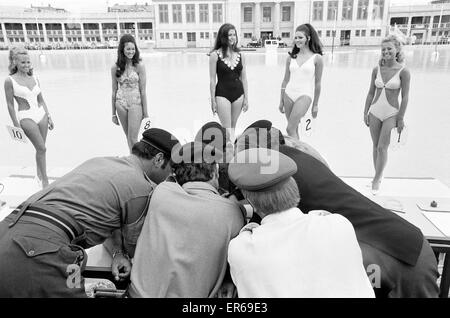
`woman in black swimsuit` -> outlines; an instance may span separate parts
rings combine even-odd
[[[210,82],[211,106],[213,114],[218,114],[222,126],[228,130],[227,141],[234,141],[234,133],[237,121],[241,111],[247,112],[248,108],[248,95],[244,56],[239,51],[237,44],[238,40],[235,27],[227,23],[220,26],[213,51],[211,51],[209,68],[210,72]]]

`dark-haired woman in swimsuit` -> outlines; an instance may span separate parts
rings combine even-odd
[[[227,141],[234,141],[235,128],[237,123],[238,118],[242,111],[246,112],[248,109],[248,95],[244,56],[239,51],[237,47],[238,40],[235,27],[228,23],[221,26],[218,32],[214,48],[210,55],[210,62],[209,66],[210,72],[210,82],[211,106],[213,114],[218,114],[222,126],[228,130],[227,137]]]

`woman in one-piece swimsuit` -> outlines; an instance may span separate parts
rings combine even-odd
[[[285,74],[281,87],[281,92],[279,110],[286,115],[288,123],[286,130],[289,136],[299,139],[298,127],[301,120],[305,115],[312,103],[312,114],[313,118],[317,118],[318,108],[318,104],[321,88],[321,80],[323,67],[322,54],[322,46],[317,33],[313,27],[309,24],[303,24],[296,28],[294,40],[294,46],[287,59],[286,63]]]
[[[245,63],[245,59],[237,47],[238,40],[236,30],[233,25],[226,23],[220,27],[218,33],[213,51],[211,51],[210,56],[209,68],[210,78],[211,107],[213,114],[218,114],[222,126],[227,129],[227,141],[233,142],[235,137],[234,134],[238,118],[242,111],[246,112],[248,109],[248,95]]]
[[[379,64],[373,69],[369,91],[366,99],[364,113],[364,122],[370,129],[373,145],[373,162],[375,170],[375,175],[372,181],[372,191],[375,195],[379,190],[387,160],[387,153],[390,141],[391,131],[395,126],[400,134],[404,126],[403,120],[408,102],[410,79],[410,75],[409,71],[402,63],[404,59],[401,44],[398,38],[394,35],[390,35],[382,41],[381,49],[382,57]],[[400,92],[402,97],[401,104],[399,105],[398,99]]]
[[[114,124],[119,125],[119,119],[126,136],[129,149],[131,153],[133,145],[137,142],[140,127],[142,119],[148,117],[146,91],[146,72],[139,56],[140,55],[134,37],[128,34],[126,34],[121,37],[118,48],[117,60],[111,70],[112,82],[112,120]]]
[[[43,188],[49,184],[46,167],[46,145],[45,145],[48,129],[53,129],[54,125],[49,113],[41,91],[39,82],[33,74],[29,55],[26,49],[21,47],[13,47],[9,53],[9,59],[10,63],[9,68],[10,74],[5,81],[5,94],[9,113],[14,126],[21,127],[28,138],[36,149],[36,156],[35,156],[37,171],[36,177],[39,185]],[[14,100],[16,100],[18,107],[17,114],[14,108]]]

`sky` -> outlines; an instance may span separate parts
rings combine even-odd
[[[1,0],[0,3],[1,6],[17,6],[30,7],[31,5],[38,6],[46,6],[51,3],[52,7],[63,8],[72,12],[102,12],[106,11],[107,3],[111,6],[117,3],[120,4],[133,4],[137,3],[140,4],[151,3],[151,0],[89,0]],[[391,0],[391,5],[402,5],[423,4],[427,4],[432,0]]]

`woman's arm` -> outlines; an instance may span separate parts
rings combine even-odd
[[[12,82],[10,78],[6,78],[5,83],[4,81],[4,86],[6,101],[8,109],[12,122],[15,127],[20,127],[20,124],[17,119],[14,107],[14,95]]]
[[[116,95],[118,87],[117,79],[116,76],[117,66],[115,65],[114,64],[112,68],[111,68],[112,88],[112,120],[114,124],[119,125],[118,116],[117,118],[116,109]]]
[[[368,126],[369,126],[368,119],[368,111],[371,104],[373,100],[375,93],[376,89],[375,84],[375,79],[377,74],[378,66],[372,70],[372,72],[369,90],[366,98],[364,112],[364,123]]]
[[[321,81],[323,70],[323,60],[321,55],[316,55],[315,62],[315,83],[314,98],[312,106],[312,114],[313,118],[317,118],[318,108],[318,101],[320,96],[321,90]]]
[[[215,98],[216,78],[216,72],[218,56],[215,52],[211,52],[209,59],[209,66],[210,84],[210,88],[211,106],[213,114],[217,113],[217,107]]]
[[[244,56],[241,52],[242,67],[243,66],[241,74],[241,80],[243,84],[244,95],[243,106],[243,110],[245,113],[248,109],[248,88],[246,72],[246,65]]]
[[[139,80],[139,84],[141,99],[143,115],[143,118],[147,118],[148,116],[147,104],[146,89],[146,73],[145,66],[142,64],[138,64]]]
[[[401,83],[401,90],[402,98],[399,111],[397,115],[397,127],[400,131],[403,129],[404,125],[403,119],[406,111],[407,105],[409,100],[410,78],[410,74],[409,69],[405,68],[401,71],[400,75]]]
[[[286,61],[285,70],[285,74],[281,85],[280,96],[280,102],[279,109],[281,113],[284,113],[284,104],[283,100],[285,92],[285,89],[290,79],[290,68],[291,58],[292,57],[288,56]]]

